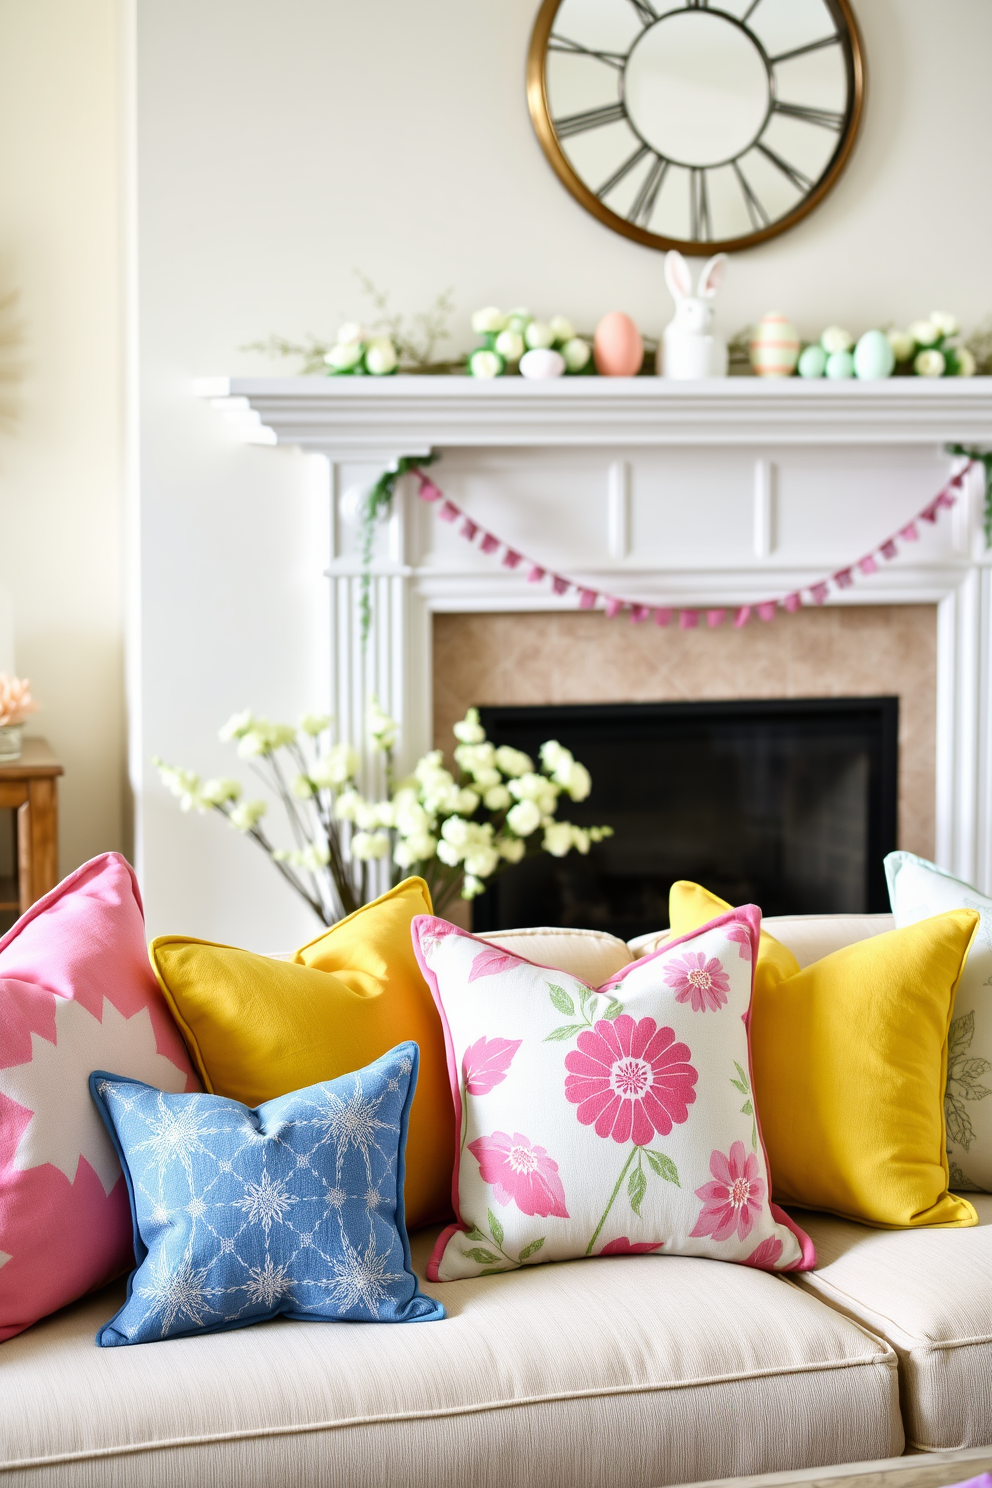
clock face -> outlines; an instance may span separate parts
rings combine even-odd
[[[650,246],[702,254],[754,245],[790,227],[822,199],[839,175],[854,143],[863,99],[863,65],[858,33],[848,0],[583,0],[544,0],[534,29],[528,66],[528,104],[541,144],[560,179],[585,207],[611,228]]]

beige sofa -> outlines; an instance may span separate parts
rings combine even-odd
[[[123,1282],[90,1297],[0,1346],[0,1488],[202,1484],[214,1488],[448,1488],[634,1488],[888,1458],[909,1449],[927,1451],[992,1444],[992,1196],[976,1196],[982,1225],[967,1231],[880,1232],[825,1216],[802,1215],[820,1257],[818,1270],[795,1280],[694,1258],[629,1257],[533,1267],[517,1273],[433,1286],[449,1312],[445,1324],[399,1328],[279,1321],[233,1332],[124,1349],[98,1350],[92,1335],[120,1304]],[[541,963],[559,965],[598,984],[632,957],[632,950],[611,937],[587,932],[516,931],[493,937]],[[804,965],[838,946],[891,927],[889,916],[788,919],[767,922]],[[434,1232],[414,1236],[414,1260],[422,1279]]]

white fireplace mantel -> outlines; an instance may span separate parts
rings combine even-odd
[[[899,378],[874,383],[730,378],[698,383],[677,383],[655,378],[569,378],[533,383],[517,377],[484,382],[466,377],[310,378],[200,378],[194,388],[235,424],[245,441],[263,444],[296,444],[338,459],[376,458],[386,452],[425,453],[429,447],[566,446],[626,443],[640,447],[694,444],[929,444],[992,441],[992,378],[940,379]]]
[[[736,378],[684,385],[653,378],[474,381],[468,377],[202,378],[193,388],[250,444],[298,446],[328,458],[333,516],[329,575],[333,591],[332,696],[341,731],[357,737],[366,701],[374,693],[402,724],[405,755],[414,757],[431,744],[431,614],[437,611],[568,609],[575,605],[477,551],[423,506],[408,481],[377,537],[373,566],[374,630],[364,650],[358,637],[358,519],[364,492],[396,457],[441,451],[436,481],[473,519],[547,568],[596,589],[647,603],[713,607],[768,599],[807,586],[877,546],[933,497],[952,468],[945,443],[992,445],[992,378],[833,383]],[[879,573],[829,601],[850,604],[932,603],[938,605],[937,857],[946,868],[992,893],[992,560],[981,531],[981,481],[972,476],[955,511]]]

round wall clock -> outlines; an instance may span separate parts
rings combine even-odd
[[[543,0],[533,33],[528,62],[528,102],[536,132],[554,170],[571,193],[606,226],[649,246],[701,254],[750,247],[788,229],[816,206],[835,183],[850,154],[858,129],[864,93],[863,57],[857,25],[847,0],[618,0]]]

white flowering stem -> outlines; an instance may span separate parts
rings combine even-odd
[[[264,851],[284,878],[311,907],[324,924],[334,923],[328,920],[323,904],[309,893],[303,882],[296,876],[291,867],[274,856],[275,848],[261,828],[255,823],[245,835],[252,838]],[[228,802],[212,808],[218,810],[224,817],[229,817],[231,808]]]

